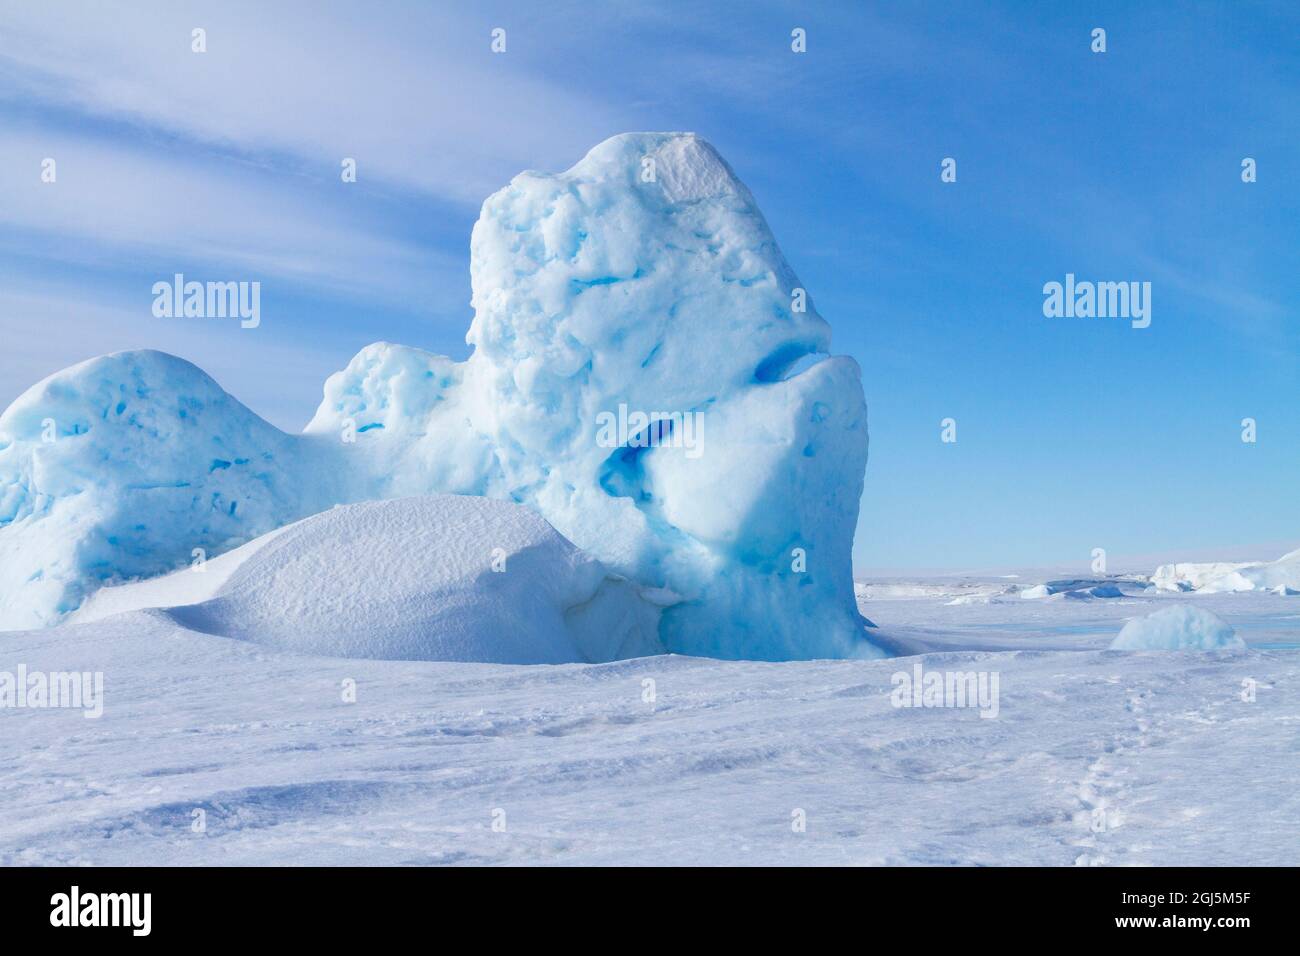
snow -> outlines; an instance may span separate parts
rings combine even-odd
[[[923,652],[910,660],[736,662],[666,655],[602,664],[531,666],[322,658],[192,631],[152,611],[0,637],[5,667],[104,671],[105,711],[96,721],[70,711],[10,710],[0,743],[0,864],[462,864],[1297,865],[1300,855],[1294,836],[1300,805],[1293,774],[1300,709],[1300,654],[1264,646],[1298,634],[1293,600],[1270,595],[1143,596],[1124,601],[1021,601],[1013,593],[981,605],[945,606],[953,596],[994,582],[932,586],[930,596],[876,603],[869,610],[891,636]],[[1188,600],[1229,620],[1249,646],[1236,654],[1118,654],[1105,650],[1124,616]],[[999,673],[999,716],[983,720],[977,710],[893,707],[891,677],[920,661],[925,670]],[[344,681],[355,682],[355,703],[344,700]],[[796,810],[807,818],[804,832],[793,829]]]
[[[0,420],[0,629],[54,624],[101,586],[184,568],[197,548],[210,557],[337,503],[442,493],[484,496],[530,506],[571,542],[644,589],[662,589],[678,597],[662,614],[658,637],[671,652],[752,659],[876,656],[855,605],[850,556],[867,455],[866,410],[857,363],[830,355],[830,331],[782,254],[750,192],[709,144],[690,133],[636,133],[612,137],[563,174],[525,172],[485,201],[471,238],[472,355],[463,363],[385,342],[369,346],[327,381],[319,410],[300,437],[283,434],[252,414],[192,364],[155,352],[121,352],[63,371],[22,395]],[[670,425],[641,425],[611,444],[602,438],[609,415],[647,422],[662,413]],[[43,443],[40,423],[49,416],[58,421],[58,441]]]
[[[1112,650],[1232,650],[1244,648],[1245,644],[1235,633],[1234,629],[1212,612],[1195,606],[1181,604],[1164,608],[1144,617],[1130,621],[1123,627],[1111,646]]]
[[[1062,591],[1046,600],[1023,600],[1020,591],[994,574],[917,578],[915,598],[882,600],[867,596],[882,587],[877,581],[859,582],[861,610],[880,624],[871,637],[897,655],[979,651],[1088,651],[1108,649],[1121,628],[1130,620],[1173,605],[1188,604],[1214,613],[1234,627],[1248,647],[1266,649],[1300,649],[1300,613],[1293,599],[1264,591],[1247,594],[1208,594],[1144,591],[1124,586],[1122,598],[1072,600]],[[901,578],[886,585],[891,589],[904,586]],[[958,601],[979,594],[987,600]]]
[[[639,589],[575,548],[535,513],[518,505],[474,497],[438,496],[340,506],[271,533],[196,570],[100,591],[74,619],[89,622],[131,609],[158,608],[189,629],[303,653],[353,658],[531,663],[597,662],[663,652],[655,636],[661,606],[641,597]]]

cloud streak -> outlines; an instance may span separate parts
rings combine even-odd
[[[419,7],[331,7],[301,3],[145,4],[7,5],[0,14],[0,54],[12,73],[11,97],[53,103],[170,132],[214,147],[334,172],[342,156],[357,158],[361,175],[457,202],[477,204],[521,168],[569,163],[611,132],[611,110],[586,91],[562,88],[527,68],[536,58],[522,34],[499,56],[488,50],[492,21],[469,12]],[[206,29],[207,53],[191,52],[191,30]]]

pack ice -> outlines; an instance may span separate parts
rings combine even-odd
[[[664,606],[654,638],[672,652],[732,658],[779,659],[880,655],[865,639],[853,595],[850,554],[867,455],[866,412],[858,367],[851,358],[829,356],[830,332],[780,251],[750,193],[710,145],[691,133],[645,133],[614,136],[563,174],[523,173],[486,201],[471,237],[472,353],[464,363],[386,342],[369,346],[326,382],[323,402],[302,435],[285,435],[256,416],[190,363],[155,352],[115,353],[60,372],[26,392],[0,418],[0,628],[38,627],[61,619],[101,585],[161,574],[185,566],[198,548],[212,556],[338,503],[449,493],[505,500],[531,508],[574,544]],[[439,534],[457,534],[455,514],[440,514]],[[466,532],[486,554],[495,545]]]
[[[1295,550],[1271,562],[1209,563],[1179,563],[1162,565],[1157,568],[1151,579],[1153,586],[1161,590],[1213,593],[1268,590],[1281,595],[1294,595],[1300,592],[1300,550]]]

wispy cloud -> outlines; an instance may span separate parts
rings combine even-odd
[[[249,155],[281,157],[313,169],[336,171],[343,156],[356,158],[363,176],[474,205],[523,167],[567,165],[613,130],[610,109],[585,89],[561,88],[538,73],[536,55],[522,30],[503,56],[489,52],[492,20],[469,9],[433,9],[420,5],[390,6],[236,2],[217,4],[143,2],[80,4],[8,4],[0,13],[0,58],[7,62],[10,98],[71,105],[92,115],[122,119]],[[191,30],[205,29],[207,53],[191,52]]]
[[[162,272],[196,262],[239,272],[280,276],[342,293],[384,300],[388,289],[409,296],[415,288],[432,297],[441,286],[461,287],[461,263],[423,247],[386,237],[377,225],[359,222],[319,188],[314,196],[302,183],[266,176],[248,167],[224,165],[136,145],[122,145],[88,136],[10,126],[0,130],[0,221],[6,228],[0,241],[47,258],[80,264],[120,261],[138,267],[150,261]],[[41,181],[42,160],[55,159],[56,183]]]

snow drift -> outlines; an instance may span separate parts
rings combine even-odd
[[[1126,623],[1110,646],[1111,650],[1215,650],[1244,649],[1246,645],[1235,633],[1234,629],[1212,612],[1188,605],[1174,605]]]
[[[216,553],[336,503],[438,493],[479,495],[529,505],[570,541],[643,588],[665,588],[681,597],[660,618],[658,637],[671,652],[765,659],[872,655],[853,596],[850,554],[867,454],[866,410],[856,362],[828,355],[831,334],[782,254],[749,192],[710,145],[690,133],[645,133],[614,136],[562,174],[523,173],[485,202],[471,239],[472,355],[465,363],[386,343],[369,346],[326,383],[324,401],[302,436],[286,436],[253,415],[189,363],[154,353],[120,353],[65,371],[23,395],[0,420],[0,628],[52,623],[102,584],[182,567],[197,547]],[[58,440],[48,445],[37,425],[48,417],[60,422]],[[609,438],[610,418],[633,424]]]
[[[74,619],[84,623],[128,610],[159,606],[184,627],[297,652],[354,658],[525,663],[602,662],[663,652],[655,636],[661,607],[563,538],[535,512],[510,503],[470,497],[437,496],[339,506],[269,534],[205,565],[139,583],[101,590]]]

